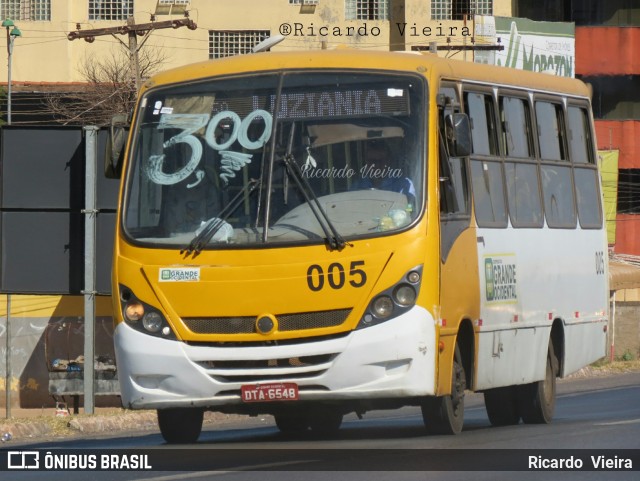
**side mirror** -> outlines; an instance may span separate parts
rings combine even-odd
[[[451,157],[465,157],[470,155],[471,151],[471,130],[468,116],[463,113],[456,113],[445,116],[445,135],[447,144],[447,148]]]
[[[106,177],[115,179],[120,178],[122,172],[122,168],[124,149],[127,139],[130,125],[127,114],[117,114],[112,119],[106,142],[105,151],[105,157],[104,172]]]

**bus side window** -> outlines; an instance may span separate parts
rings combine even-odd
[[[538,133],[538,143],[540,151],[540,156],[542,160],[555,161],[564,161],[568,160],[564,143],[562,106],[559,104],[541,101],[536,101],[535,105]]]
[[[438,113],[439,117],[437,137],[439,156],[439,191],[441,232],[441,262],[446,262],[451,249],[462,232],[469,227],[470,219],[470,209],[468,169],[467,157],[452,157],[448,150],[445,138],[445,120],[449,115],[461,113],[458,91],[454,84],[445,84],[439,89],[438,98]]]
[[[504,194],[504,186],[502,172],[502,165],[500,161],[493,161],[471,160],[472,187],[476,220],[479,227],[488,227],[503,228],[507,227],[507,213]]]
[[[464,158],[450,158],[445,154],[441,153],[440,157],[441,173],[441,213],[446,214],[469,214],[468,197],[468,185],[466,163]],[[443,152],[443,147],[440,152]]]
[[[527,100],[517,97],[501,96],[499,102],[501,125],[501,135],[503,151],[507,160],[504,165],[509,211],[511,222],[514,227],[542,227],[543,221],[543,212],[539,185],[538,166],[533,151],[533,142],[531,138],[531,116]]]
[[[473,153],[471,159],[471,170],[474,207],[477,226],[484,227],[503,228],[507,226],[507,210],[505,201],[502,165],[499,159],[500,152],[496,119],[496,111],[493,94],[480,92],[464,92],[465,109],[469,116],[472,129],[472,137]],[[494,160],[481,160],[477,157],[494,157]]]
[[[511,221],[514,227],[541,227],[543,219],[541,202],[540,199],[537,164],[533,163],[511,162],[505,162],[504,166],[507,186],[507,192]]]
[[[439,98],[441,103],[439,121],[440,183],[440,213],[446,215],[469,215],[469,209],[468,174],[465,158],[450,157],[444,141],[444,120],[446,116],[460,111],[456,88],[443,86],[439,92]]]
[[[587,111],[583,108],[569,105],[568,110],[569,141],[570,147],[570,156],[573,163],[587,163],[594,164],[595,162],[591,145],[589,121]]]
[[[492,96],[487,94],[472,92],[466,92],[464,95],[466,112],[469,115],[472,133],[472,137],[473,153],[477,155],[499,155],[498,151],[496,129],[493,103]]]
[[[500,97],[500,108],[502,127],[502,142],[506,156],[513,158],[529,158],[533,157],[530,132],[530,117],[528,104],[524,99],[511,97]]]
[[[549,227],[560,228],[575,228],[576,224],[576,218],[573,191],[571,170],[569,166],[557,165],[548,165],[542,164],[541,171],[544,204],[546,220]]]
[[[574,172],[578,209],[578,213],[581,227],[586,228],[599,229],[602,225],[602,213],[600,205],[600,194],[597,170],[593,168],[574,168]]]
[[[595,169],[595,158],[588,111],[586,107],[569,105],[567,110],[568,114],[568,140],[570,149],[569,153],[573,166],[573,177],[576,193],[578,216],[581,227],[599,229],[602,225],[602,212],[600,202],[599,185],[597,173]]]
[[[572,177],[568,161],[567,148],[565,144],[565,132],[564,113],[561,104],[543,101],[536,101],[535,108],[538,130],[538,138],[541,161],[541,173],[546,221],[549,227],[560,228],[574,228],[576,224],[576,216],[573,192]]]

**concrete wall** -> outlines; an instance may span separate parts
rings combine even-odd
[[[619,291],[616,295],[615,318],[613,309],[611,310],[612,322],[615,326],[613,337],[611,328],[609,332],[609,345],[613,344],[613,355],[615,359],[621,359],[625,354],[631,355],[633,359],[640,359],[640,301],[637,290],[632,291]],[[636,299],[633,301],[625,301],[625,298],[630,299]]]
[[[49,373],[54,371],[54,360],[74,360],[84,353],[84,339],[83,296],[13,295],[9,296],[0,294],[0,397],[0,406],[6,406],[6,385],[10,384],[11,407],[38,408],[45,406],[54,406],[54,399],[49,393]],[[98,296],[96,301],[95,355],[104,359],[109,358],[114,359],[112,314],[110,297]],[[96,397],[96,405],[120,406],[119,397]],[[9,378],[7,383],[7,315],[8,311],[10,332],[9,344],[10,360]]]

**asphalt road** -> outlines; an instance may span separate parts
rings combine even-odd
[[[550,425],[521,425],[496,428],[489,425],[481,395],[467,395],[464,432],[457,436],[429,436],[425,435],[419,410],[413,408],[369,413],[361,420],[347,416],[340,432],[331,438],[317,439],[306,436],[292,438],[281,435],[270,418],[249,418],[242,422],[204,431],[197,444],[176,448],[165,444],[159,434],[130,432],[113,437],[97,439],[80,438],[49,443],[12,445],[10,449],[23,451],[38,450],[43,458],[45,453],[95,456],[96,464],[119,448],[137,456],[147,454],[149,458],[131,457],[130,462],[145,460],[155,468],[148,471],[52,472],[0,471],[0,480],[118,480],[172,481],[184,479],[203,480],[249,480],[271,481],[344,479],[353,480],[519,480],[640,480],[640,372],[571,380],[559,382],[555,419]],[[621,470],[579,471],[575,469],[561,472],[536,470],[536,463],[560,462],[561,458],[574,467],[582,461],[582,468],[592,468],[595,461],[607,460]],[[158,465],[164,469],[173,464],[172,470],[158,471]],[[627,469],[627,459],[631,460],[633,471]]]

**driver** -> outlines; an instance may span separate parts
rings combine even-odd
[[[353,189],[375,189],[386,190],[401,193],[405,195],[409,203],[413,203],[416,195],[415,188],[410,178],[405,175],[402,163],[398,158],[393,155],[387,143],[381,140],[376,140],[368,143],[365,147],[365,163],[360,171],[361,175],[360,179],[355,180],[352,186]]]

